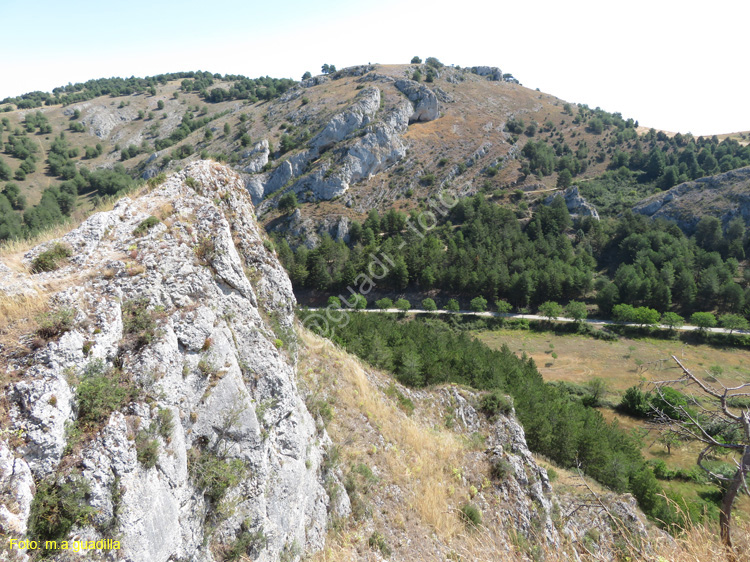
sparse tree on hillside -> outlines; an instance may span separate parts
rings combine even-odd
[[[165,106],[165,102],[163,100],[159,100],[157,103],[157,109],[159,110],[163,110]]]
[[[419,57],[418,56],[414,56],[411,60],[411,64],[420,64],[422,63],[422,59]]]
[[[278,208],[282,213],[287,213],[294,210],[298,206],[298,202],[296,194],[294,192],[290,192],[285,194],[279,199]]]
[[[335,65],[325,64],[323,64],[321,68],[322,73],[325,74],[332,74],[336,72],[336,68]]]
[[[311,73],[308,71],[306,71],[302,76],[301,80],[306,80],[310,78],[311,78]]]
[[[671,356],[683,372],[682,378],[655,382],[656,391],[667,403],[668,408],[658,412],[661,427],[676,434],[682,439],[701,443],[705,446],[698,456],[697,463],[712,479],[721,483],[723,490],[723,496],[720,506],[720,533],[722,542],[729,551],[730,560],[737,560],[731,543],[731,525],[732,509],[737,496],[742,492],[750,494],[746,480],[750,469],[750,410],[747,406],[737,407],[731,406],[737,401],[750,399],[750,382],[734,387],[727,387],[718,383],[720,387],[715,387],[693,374],[676,357]],[[734,454],[735,472],[729,475],[720,473],[716,468],[707,465],[706,461],[719,453]],[[673,389],[680,386],[684,391],[697,389],[697,396],[688,395],[687,404],[671,403],[665,391]]]

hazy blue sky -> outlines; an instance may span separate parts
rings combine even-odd
[[[413,55],[435,56],[446,64],[497,66],[513,74],[524,84],[572,102],[585,103],[638,119],[642,125],[676,131],[708,134],[750,129],[750,111],[747,104],[750,76],[746,66],[750,2],[735,0],[700,2],[667,0],[593,1],[428,1],[422,0],[358,2],[337,0],[240,2],[233,0],[154,2],[136,0],[114,3],[98,1],[0,0],[0,70],[0,98],[98,77],[144,75],[189,70],[299,78],[306,69],[317,74],[324,62],[340,67],[370,62],[407,63]]]

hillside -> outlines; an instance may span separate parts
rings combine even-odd
[[[116,551],[97,553],[103,559],[160,562],[177,559],[288,561],[315,556],[320,560],[495,560],[560,559],[609,560],[623,551],[647,559],[718,559],[722,551],[697,528],[678,542],[670,541],[637,510],[632,497],[611,492],[532,454],[510,399],[501,395],[493,413],[483,391],[446,383],[423,389],[407,388],[296,324],[292,312],[295,301],[288,278],[254,218],[253,207],[240,176],[215,162],[199,161],[94,215],[74,230],[21,254],[0,256],[0,364],[3,387],[0,417],[0,538],[55,541],[55,546],[6,551],[9,560],[68,560],[80,541],[117,541]],[[508,354],[506,360],[533,369],[533,365]],[[746,534],[740,525],[736,541],[743,546]]]
[[[419,209],[429,197],[444,189],[463,196],[479,192],[523,212],[545,195],[543,191],[582,182],[582,195],[594,198],[601,214],[622,211],[623,201],[633,201],[683,181],[750,164],[750,152],[742,136],[725,140],[647,130],[635,120],[563,101],[549,94],[527,89],[495,67],[453,68],[432,60],[432,65],[373,65],[354,67],[295,82],[193,73],[138,79],[97,81],[56,90],[55,95],[33,94],[24,99],[7,100],[2,114],[4,151],[0,180],[16,185],[7,193],[10,205],[19,210],[18,195],[24,197],[27,208],[38,203],[44,190],[58,185],[63,193],[53,193],[61,210],[0,231],[0,238],[45,221],[58,221],[77,210],[69,198],[77,194],[79,212],[88,209],[102,197],[120,189],[120,183],[90,181],[75,170],[123,167],[122,171],[144,179],[184,166],[191,159],[211,157],[225,162],[241,173],[267,228],[295,234],[298,239],[314,245],[320,232],[345,237],[350,220],[361,220],[370,209]],[[290,219],[274,210],[284,193],[295,193],[301,212]],[[587,178],[600,181],[588,187]]]

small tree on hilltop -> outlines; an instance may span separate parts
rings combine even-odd
[[[418,56],[414,56],[411,60],[411,64],[420,64],[422,63],[422,59],[419,57]]]
[[[672,432],[684,440],[703,443],[704,447],[697,457],[697,464],[713,479],[721,483],[723,488],[723,496],[720,506],[720,533],[722,542],[729,551],[730,559],[736,560],[731,540],[731,524],[732,508],[737,497],[743,491],[750,494],[746,479],[750,470],[750,406],[735,407],[736,402],[750,398],[750,382],[734,387],[727,387],[718,382],[719,387],[715,387],[699,378],[687,369],[676,357],[672,357],[684,374],[679,379],[654,382],[657,393],[667,407],[657,408],[658,420],[664,430]],[[706,461],[721,452],[735,455],[734,461],[736,468],[733,474],[728,476],[707,465]],[[670,396],[686,396],[674,390],[677,385],[686,391],[697,390],[697,396],[687,395],[687,400],[673,400]],[[674,391],[669,396],[665,390]]]

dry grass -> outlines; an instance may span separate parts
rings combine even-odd
[[[453,468],[467,469],[469,447],[455,433],[435,425],[437,403],[428,398],[417,403],[413,416],[406,416],[384,392],[390,381],[389,376],[360,363],[357,359],[319,337],[300,329],[301,348],[299,366],[300,384],[317,397],[326,396],[334,406],[333,417],[326,428],[334,443],[341,447],[342,468],[359,463],[368,464],[379,477],[371,502],[378,507],[362,521],[350,520],[331,529],[324,550],[311,556],[313,562],[381,561],[384,557],[367,542],[374,529],[386,537],[393,554],[385,558],[394,561],[425,562],[437,560],[457,560],[477,562],[518,562],[530,559],[526,553],[538,543],[515,537],[507,521],[492,520],[490,513],[485,513],[484,527],[469,533],[456,515],[456,508],[467,498],[466,491],[455,479]],[[716,529],[696,524],[675,541],[655,533],[652,539],[653,555],[640,548],[623,553],[627,560],[647,560],[655,562],[707,562],[727,560],[724,550],[718,542]],[[558,477],[553,485],[556,491],[582,496],[588,493],[575,474],[555,467]],[[735,543],[741,555],[746,555],[750,544],[750,524],[742,515],[736,518]],[[540,554],[549,562],[572,560],[570,551],[575,546],[567,542],[556,549],[540,545]],[[594,552],[587,553],[579,542],[577,548],[582,560],[612,560]],[[589,483],[597,494],[607,492],[594,483]],[[635,538],[629,537],[631,544],[638,544]],[[541,465],[551,465],[540,458]]]
[[[697,367],[695,372],[703,372],[718,364],[724,370],[721,379],[726,384],[739,384],[749,381],[750,354],[746,351],[718,348],[705,345],[691,345],[676,341],[643,338],[635,340],[624,338],[611,342],[603,341],[580,335],[557,335],[553,333],[515,330],[497,330],[474,333],[476,337],[494,349],[499,349],[504,344],[518,354],[525,353],[534,359],[540,372],[546,381],[561,381],[583,384],[595,376],[605,378],[611,390],[618,394],[643,380],[660,380],[680,371],[670,357],[674,355]],[[552,353],[558,354],[557,358],[552,357]]]
[[[402,489],[405,503],[420,519],[442,537],[450,537],[460,529],[461,525],[451,505],[451,498],[456,495],[456,482],[452,476],[452,469],[460,466],[465,449],[463,443],[450,431],[427,427],[418,420],[407,416],[370,381],[362,364],[344,351],[326,344],[315,356],[303,352],[300,363],[300,370],[308,380],[332,375],[336,377],[333,399],[336,405],[336,414],[328,430],[335,442],[345,443],[345,457],[348,462],[373,464],[384,469],[388,481]],[[381,448],[369,441],[367,434],[353,431],[352,423],[362,422],[363,418],[368,426],[386,442]],[[323,340],[303,330],[301,336],[307,350],[321,345]]]

